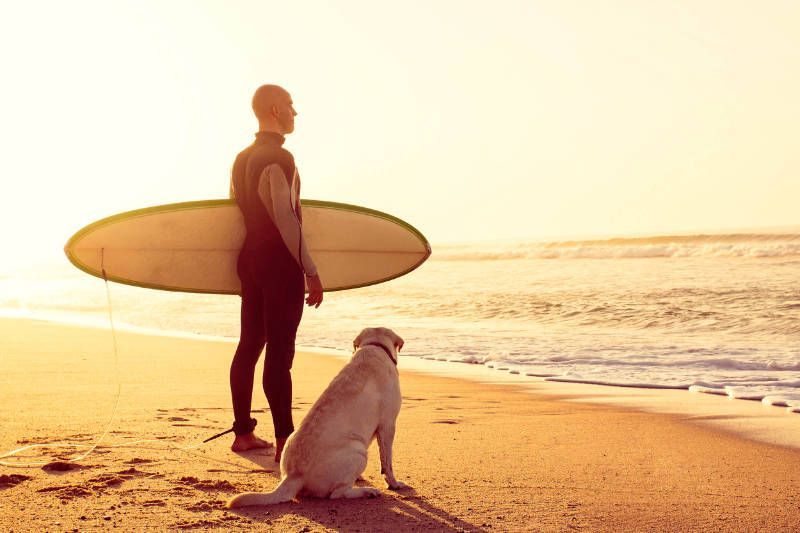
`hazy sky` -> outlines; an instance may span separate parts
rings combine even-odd
[[[84,224],[119,211],[171,202],[225,197],[233,155],[250,142],[257,126],[249,107],[251,93],[261,83],[280,83],[292,93],[299,115],[286,145],[294,153],[302,176],[304,197],[352,203],[386,211],[415,224],[433,243],[652,233],[799,224],[800,174],[800,1],[552,1],[444,2],[177,1],[15,2],[2,3],[0,31],[3,77],[1,88],[0,225],[6,248],[18,256],[57,253],[68,237]]]

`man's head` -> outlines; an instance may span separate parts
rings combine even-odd
[[[254,94],[252,102],[252,108],[259,122],[259,131],[271,131],[282,134],[291,133],[294,129],[294,116],[297,114],[293,107],[293,103],[290,94],[280,86],[274,85],[261,85]]]

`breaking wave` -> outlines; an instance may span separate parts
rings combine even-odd
[[[684,235],[559,241],[502,245],[460,245],[440,246],[433,257],[438,260],[491,260],[514,259],[587,259],[653,258],[710,257],[751,257],[755,258],[800,256],[800,233],[784,234],[742,234],[717,235]]]

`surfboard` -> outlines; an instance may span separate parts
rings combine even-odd
[[[170,291],[223,294],[239,294],[240,284],[236,269],[237,258],[245,236],[245,227],[241,212],[234,200],[207,200],[161,205],[117,214],[97,221],[77,231],[65,245],[65,254],[76,267],[92,275],[123,284]],[[334,291],[368,286],[394,279],[417,269],[431,254],[431,247],[423,234],[406,222],[389,214],[359,206],[328,201],[302,200],[303,231],[325,290]]]

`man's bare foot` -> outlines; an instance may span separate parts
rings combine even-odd
[[[248,451],[246,450],[261,448],[268,448],[272,446],[272,444],[255,436],[254,432],[244,435],[237,435],[231,448],[232,451],[237,452]]]
[[[284,448],[287,438],[277,438],[276,443],[275,462],[280,463],[282,452]]]

